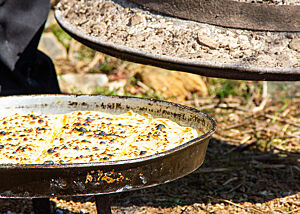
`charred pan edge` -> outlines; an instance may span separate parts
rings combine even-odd
[[[288,5],[280,5],[256,4],[243,2],[239,2],[231,0],[209,0],[211,1],[203,0],[164,0],[163,2],[160,0],[128,0],[151,10],[175,17],[211,24],[232,28],[245,29],[264,31],[293,32],[300,32],[300,6]]]
[[[184,59],[175,57],[153,54],[110,42],[106,42],[98,38],[90,36],[84,33],[83,33],[74,26],[70,25],[63,17],[61,12],[57,8],[55,11],[55,16],[59,24],[67,33],[80,42],[94,49],[107,54],[118,57],[122,59],[144,64],[148,64],[168,69],[182,71],[212,77],[232,79],[245,80],[257,80],[280,81],[300,81],[300,68],[281,68],[262,66],[255,66],[243,64],[216,63],[210,62],[200,62],[196,60]]]
[[[24,98],[32,99],[33,98],[56,98],[59,100],[65,98],[69,98],[74,100],[73,102],[69,102],[69,105],[89,105],[85,102],[80,103],[80,101],[73,99],[80,98],[92,97],[105,98],[109,98],[126,102],[126,100],[133,100],[143,102],[156,104],[165,106],[169,106],[180,110],[192,112],[197,114],[204,118],[208,119],[211,124],[211,129],[204,134],[175,148],[153,155],[152,155],[146,157],[130,159],[131,160],[110,161],[104,162],[82,163],[58,164],[25,164],[21,165],[17,164],[0,164],[0,169],[32,169],[30,168],[39,169],[48,168],[58,169],[78,167],[89,167],[93,166],[112,167],[125,165],[132,164],[136,164],[141,163],[147,161],[147,162],[155,159],[164,157],[171,154],[179,151],[192,145],[196,143],[202,143],[214,133],[216,129],[216,124],[215,120],[208,115],[194,108],[189,107],[182,105],[170,102],[144,98],[117,96],[90,95],[38,95],[22,96],[19,95],[15,96],[4,97],[0,98],[0,103],[5,103],[4,101],[11,98],[21,99]],[[26,108],[26,106],[19,105],[14,107],[16,109],[22,108]],[[2,108],[6,109],[10,107],[4,104]]]

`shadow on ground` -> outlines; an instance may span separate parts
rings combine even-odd
[[[262,203],[273,199],[295,194],[300,191],[300,153],[291,153],[282,151],[279,153],[271,152],[265,153],[253,148],[248,148],[230,145],[212,139],[208,147],[205,163],[197,170],[189,175],[170,183],[147,189],[119,194],[114,197],[112,205],[121,206],[131,205],[141,206],[145,205],[167,207],[177,205],[190,205],[196,203],[220,202],[225,199],[236,203],[243,202]]]

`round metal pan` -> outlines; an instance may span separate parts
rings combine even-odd
[[[157,0],[129,0],[148,9],[172,16],[190,20],[232,28],[256,30],[286,32],[300,32],[300,5],[272,5],[255,3],[257,4],[241,2],[230,0],[184,0],[163,0],[165,1]]]
[[[114,193],[144,188],[168,182],[189,174],[196,169],[201,166],[205,157],[206,149],[210,138],[216,127],[215,121],[207,115],[195,109],[172,103],[157,100],[128,97],[102,96],[90,96],[84,95],[80,96],[66,95],[36,95],[34,96],[13,96],[0,98],[0,116],[16,113],[29,113],[33,112],[42,113],[65,113],[76,110],[97,110],[116,114],[126,112],[130,110],[139,113],[149,113],[155,117],[161,117],[170,119],[181,125],[202,128],[205,134],[171,150],[170,150],[146,157],[128,160],[93,163],[60,164],[48,165],[44,164],[10,165],[0,165],[0,198],[35,198],[42,197],[105,194]]]
[[[75,26],[69,24],[62,16],[62,12],[57,9],[55,11],[55,16],[60,26],[75,39],[89,47],[96,50],[122,59],[139,63],[152,65],[168,69],[181,71],[212,77],[231,79],[248,80],[257,80],[280,81],[300,81],[300,68],[272,67],[260,66],[256,66],[249,64],[237,64],[221,63],[205,61],[202,62],[195,60],[154,54],[120,45],[111,42],[107,42],[95,37],[86,34],[77,29]]]

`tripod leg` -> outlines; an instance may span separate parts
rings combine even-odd
[[[50,202],[49,198],[33,198],[32,200],[34,213],[37,214],[51,214],[51,211]]]
[[[109,197],[108,195],[96,195],[95,198],[96,203],[97,211],[98,214],[110,214],[112,213],[111,210],[110,202]]]

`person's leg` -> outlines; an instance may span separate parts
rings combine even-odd
[[[38,51],[37,48],[43,29],[46,18],[50,8],[50,0],[33,0],[29,1],[7,0],[3,0],[2,4],[0,4],[0,42],[0,56],[0,95],[28,94],[51,93],[58,93],[60,92],[55,72],[55,69],[51,59],[44,54]]]
[[[0,95],[32,94],[51,94],[60,93],[59,87],[54,66],[51,59],[43,53],[37,50],[37,46],[44,28],[41,28],[34,37],[30,43],[22,54],[15,67],[15,70],[11,72],[10,70],[0,63]]]

